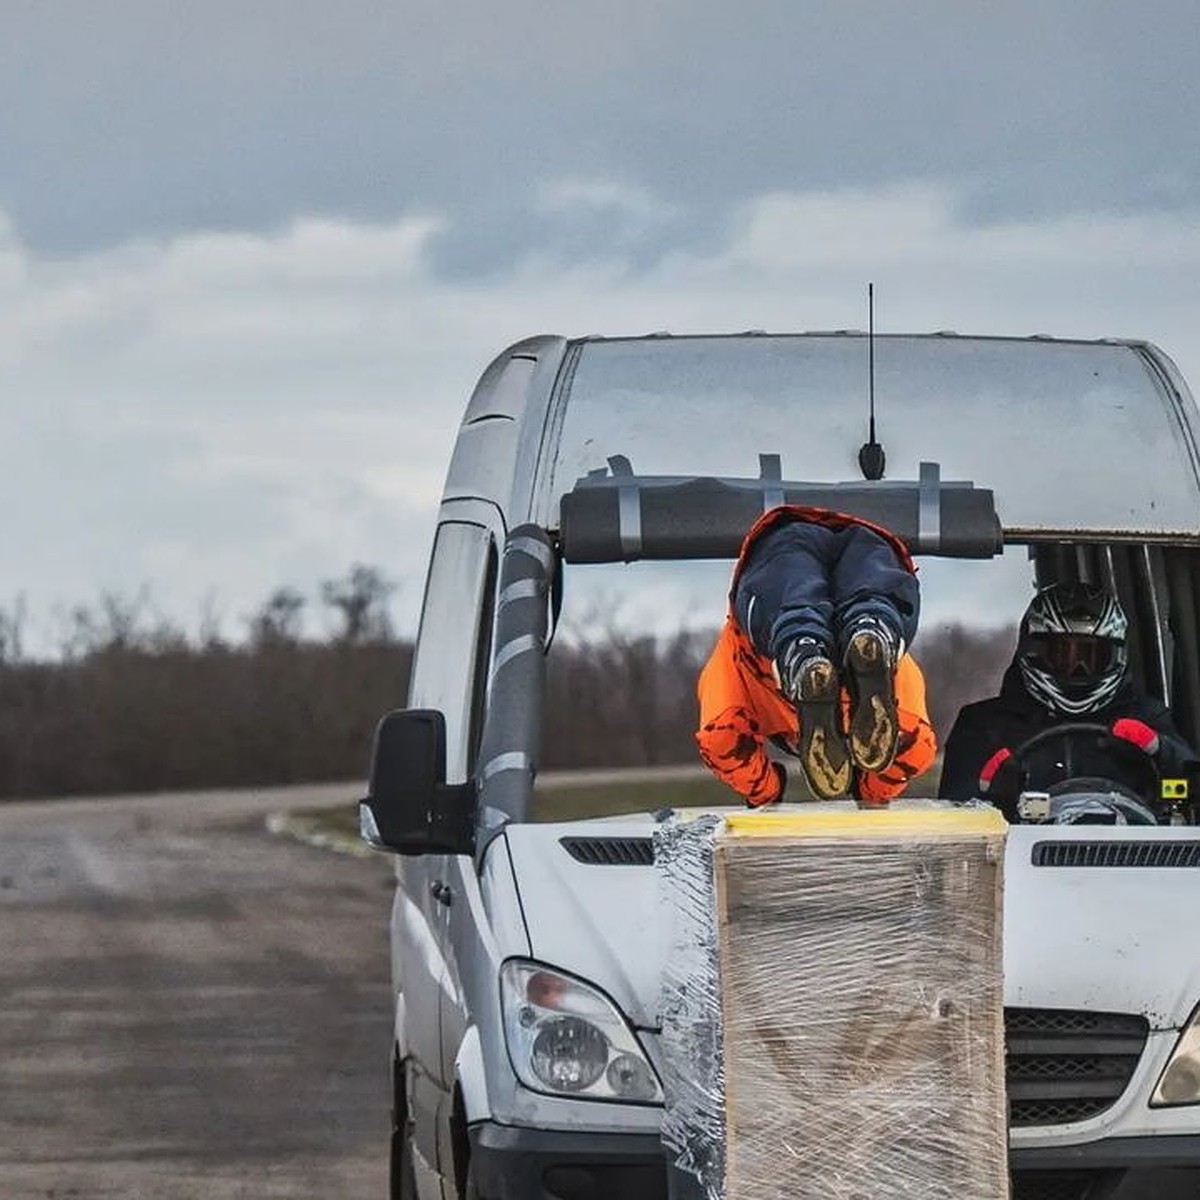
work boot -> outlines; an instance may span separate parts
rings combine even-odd
[[[880,772],[892,763],[896,753],[899,733],[899,723],[894,680],[895,670],[901,647],[898,638],[880,621],[865,619],[856,623],[846,643],[844,667],[851,703],[851,709],[848,738],[849,754],[855,766],[864,771]]]
[[[851,783],[851,763],[841,726],[840,681],[834,664],[819,644],[810,639],[802,639],[790,644],[776,665],[782,692],[796,705],[799,725],[798,749],[803,769],[812,792],[819,798],[828,799],[847,794]]]

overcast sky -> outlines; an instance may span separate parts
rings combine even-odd
[[[1146,337],[1162,346],[1200,387],[1200,15],[1193,0],[1038,2],[726,0],[608,0],[603,4],[329,0],[4,0],[0,33],[0,506],[0,607],[24,598],[32,647],[53,646],[71,606],[148,587],[160,611],[194,630],[205,610],[236,636],[266,593],[282,583],[307,591],[365,561],[397,580],[396,621],[413,627],[442,471],[471,385],[493,353],[524,334],[862,327],[866,280],[875,281],[880,330]]]

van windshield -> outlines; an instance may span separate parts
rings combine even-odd
[[[729,561],[659,562],[564,566],[563,608],[548,660],[548,689],[543,736],[543,768],[536,785],[533,816],[538,820],[566,820],[672,807],[740,805],[741,800],[701,766],[694,741],[697,713],[695,682],[724,618],[732,565]],[[1018,621],[1032,593],[1033,572],[1026,547],[1012,546],[994,560],[921,559],[918,563],[923,615],[913,653],[926,675],[931,718],[942,744],[961,705],[994,693],[1013,652]],[[911,796],[936,795],[939,763],[907,789]],[[789,772],[789,796],[803,797],[802,777],[794,760]]]
[[[917,479],[921,461],[937,462],[944,480],[968,480],[995,492],[997,512],[1006,530],[1090,530],[1192,534],[1198,501],[1191,433],[1181,425],[1180,409],[1143,353],[1131,345],[1023,339],[888,335],[875,338],[875,397],[878,428],[891,479]],[[858,334],[604,339],[585,343],[570,379],[551,488],[559,495],[617,454],[628,458],[635,474],[758,477],[760,453],[778,454],[785,480],[857,480],[856,454],[866,435],[868,374],[866,338]]]

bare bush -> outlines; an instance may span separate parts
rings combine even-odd
[[[385,579],[379,569],[356,563],[344,579],[327,581],[322,586],[322,596],[324,603],[338,614],[339,625],[334,638],[342,644],[357,645],[390,641],[393,635],[391,623],[386,607],[388,599],[395,590],[395,585]]]
[[[998,629],[974,629],[958,623],[921,631],[914,653],[926,677],[927,701],[931,720],[943,745],[962,705],[997,694],[1002,678],[1015,650],[1017,630],[1015,625]]]
[[[7,606],[0,608],[0,665],[9,665],[21,662],[24,656],[24,632],[26,620],[26,604],[24,595],[19,595]]]
[[[156,614],[146,588],[131,596],[105,594],[96,605],[71,611],[60,662],[28,662],[22,652],[23,601],[0,611],[0,797],[281,784],[364,777],[374,725],[383,713],[404,703],[413,645],[394,639],[384,605],[392,587],[372,568],[354,567],[345,579],[326,583],[322,599],[340,615],[331,641],[304,640],[301,624],[306,598],[293,588],[276,588],[251,620],[244,645],[223,640],[214,617],[194,640]],[[656,636],[626,632],[598,616],[583,630],[568,630],[549,654],[543,767],[642,765],[696,761],[697,677],[716,639],[716,630]],[[995,692],[1015,643],[1015,629],[988,631],[953,625],[923,630],[915,653],[926,674],[930,715],[943,742],[961,704]]]
[[[610,626],[598,633],[595,626],[589,637],[574,629],[570,640],[557,648],[550,660],[544,753],[547,766],[644,765],[695,760],[694,732],[699,718],[695,682],[716,638],[716,632],[683,632],[664,638],[624,634]],[[1013,651],[1016,629],[976,630],[954,624],[922,632],[915,655],[925,675],[930,719],[943,743],[961,705],[995,692]]]
[[[272,592],[249,621],[250,645],[261,649],[272,647],[297,645],[302,635],[303,611],[306,601],[303,595],[291,587],[279,587]]]

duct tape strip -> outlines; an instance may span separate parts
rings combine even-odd
[[[499,597],[497,606],[501,608],[510,603],[523,599],[537,599],[545,596],[545,583],[540,579],[530,578],[515,581],[504,588]]]
[[[772,453],[759,453],[760,477],[763,483],[763,511],[766,512],[783,505],[786,499],[782,484],[782,476],[781,455]]]
[[[520,654],[532,651],[541,652],[542,648],[541,642],[535,635],[525,634],[514,638],[501,647],[496,655],[493,670],[493,676],[505,665]]]
[[[519,751],[509,751],[495,756],[479,770],[478,775],[480,783],[484,783],[495,775],[508,770],[532,771],[532,762],[526,753]]]
[[[549,571],[553,562],[553,554],[549,545],[537,539],[525,536],[509,539],[505,547],[505,553],[524,553],[538,561],[544,571]]]
[[[630,558],[639,557],[643,546],[640,495],[639,486],[635,483],[627,485],[623,483],[618,486],[618,519],[619,537],[622,554]]]
[[[936,462],[920,462],[919,473],[917,549],[927,553],[937,553],[941,544],[940,479],[940,468]]]

